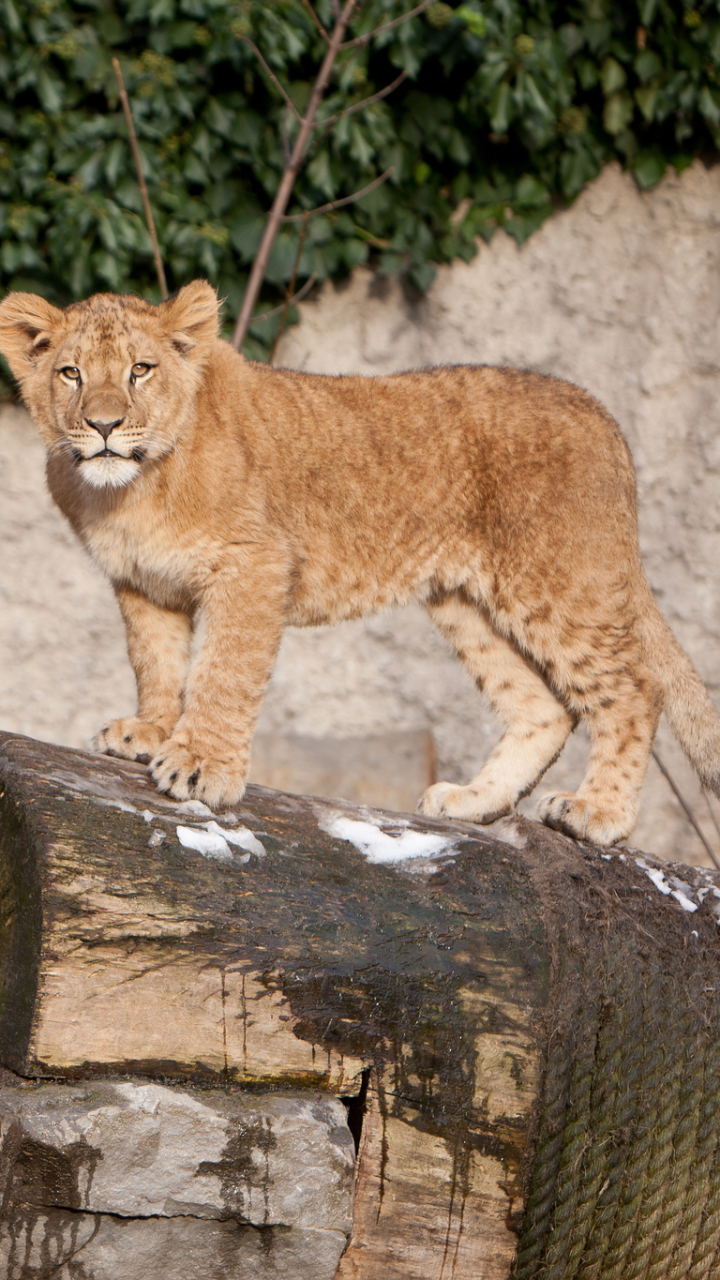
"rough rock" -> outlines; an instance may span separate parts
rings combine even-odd
[[[348,1233],[351,1225],[355,1150],[343,1104],[331,1096],[284,1094],[247,1095],[236,1091],[175,1089],[149,1081],[127,1080],[0,1089],[0,1153],[6,1200],[21,1201],[32,1192],[32,1203],[38,1207],[137,1217],[233,1218],[260,1227],[279,1225]]]
[[[32,1210],[9,1226],[0,1223],[0,1263],[4,1280],[204,1280],[333,1280],[346,1240],[341,1233],[308,1229],[268,1228],[260,1230],[231,1221],[197,1221],[186,1218],[154,1219],[126,1219],[105,1215]]]

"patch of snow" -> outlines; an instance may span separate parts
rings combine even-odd
[[[635,858],[636,865],[642,869],[658,890],[665,896],[672,895],[686,912],[694,913],[698,908],[698,904],[690,900],[682,890],[672,888],[661,870],[649,867],[647,863],[641,858]]]
[[[259,856],[265,856],[266,852],[265,847],[247,827],[241,827],[233,830],[229,829],[221,829],[214,820],[203,825],[209,833],[221,836],[225,840]]]
[[[320,821],[319,826],[329,835],[352,843],[372,864],[392,864],[419,858],[428,859],[454,847],[455,842],[449,837],[409,829],[406,824],[398,836],[390,835],[373,822],[354,819],[335,813]]]
[[[196,828],[177,826],[177,838],[184,847],[191,848],[199,852],[205,857],[216,860],[227,861],[234,861],[233,855],[226,840],[222,834],[216,834]]]
[[[672,890],[672,896],[676,898],[676,899],[686,912],[693,913],[698,909],[698,905],[690,900],[682,891],[676,890]]]
[[[148,809],[146,809],[142,812],[142,816],[145,822],[149,824],[155,820],[155,815]]]
[[[201,801],[191,799],[176,806],[176,811],[198,817],[213,817],[213,811]]]

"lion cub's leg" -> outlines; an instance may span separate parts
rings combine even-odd
[[[182,712],[169,739],[163,743],[149,767],[158,789],[181,801],[194,798],[214,808],[235,804],[243,794],[248,767],[250,742],[282,634],[287,596],[288,576],[282,551],[239,542],[236,554],[214,568],[202,596],[199,614],[200,648],[188,671]]]
[[[419,809],[426,814],[488,823],[511,811],[519,799],[530,791],[561,750],[573,726],[573,721],[536,672],[505,639],[496,633],[474,604],[455,592],[427,608],[431,616],[488,698],[506,733],[490,755],[479,773],[466,787],[440,782],[429,788],[421,799]]]
[[[584,680],[579,684],[576,674],[568,684],[568,700],[586,719],[591,739],[591,752],[586,776],[576,793],[554,793],[542,798],[538,813],[547,824],[572,836],[602,845],[611,845],[627,838],[636,823],[640,791],[645,775],[662,705],[662,688],[637,657],[637,661],[613,662],[601,653],[588,654],[584,664]]]
[[[173,729],[182,712],[182,695],[189,661],[191,637],[191,620],[186,614],[158,607],[137,591],[117,586],[116,593],[125,624],[129,658],[135,674],[138,694],[138,707],[136,716],[111,721],[96,736],[93,743],[96,750],[124,758],[149,763]]]

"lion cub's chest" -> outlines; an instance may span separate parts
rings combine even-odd
[[[137,522],[115,519],[95,526],[88,539],[88,546],[94,560],[114,583],[130,586],[141,592],[159,606],[170,608],[187,608],[196,597],[198,589],[198,561],[202,561],[202,550],[195,539],[180,535],[176,529],[153,522],[145,529],[138,529]]]

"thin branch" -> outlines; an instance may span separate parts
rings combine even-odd
[[[131,113],[130,106],[119,61],[113,56],[112,63],[124,112],[137,174],[147,224],[153,247],[154,261],[162,298],[166,300],[169,296],[162,259],[147,188],[142,169],[140,153]]]
[[[703,786],[702,793],[712,821],[719,838],[720,838],[720,825],[711,804],[709,794]]]
[[[387,96],[407,78],[407,71],[402,71],[400,75],[388,86],[363,100],[344,109],[335,115],[317,122],[316,127],[319,128],[333,124],[342,118],[355,113]]]
[[[295,140],[291,157],[283,172],[256,257],[252,267],[233,335],[233,343],[237,350],[242,348],[267,268],[269,257],[289,201],[299,169],[303,162],[316,118],[318,108],[325,92],[350,18],[358,0],[346,0],[337,20],[310,97],[309,103]]]
[[[271,69],[265,60],[259,49],[249,37],[243,35],[242,40],[252,49],[266,73],[301,126],[303,123],[303,118],[298,111],[290,96],[287,92],[278,78]]]
[[[290,215],[284,215],[282,219],[284,223],[302,222],[305,218],[309,218],[332,211],[338,208],[345,206],[358,200],[385,182],[394,171],[393,165],[389,169],[365,187],[346,197],[341,198],[300,214]]]
[[[309,13],[318,31],[326,43],[330,44],[330,36],[315,12],[309,0],[301,0]]]
[[[251,318],[251,325],[270,319],[282,311],[286,306],[293,305],[301,300],[305,297],[317,280],[317,273],[313,273],[297,293],[289,299],[286,299],[275,307],[259,316],[255,316]]]
[[[657,765],[680,804],[690,824],[696,833],[716,869],[720,870],[720,863],[704,835],[691,809],[684,798],[673,778],[661,760],[657,752],[653,748],[652,755]]]
[[[418,6],[397,18],[374,29],[365,35],[359,36],[340,45],[341,50],[357,47],[370,41],[379,35],[394,28],[431,7],[435,0],[423,0]]]

